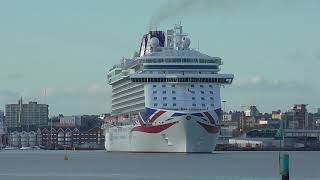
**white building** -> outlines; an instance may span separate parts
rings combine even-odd
[[[227,113],[224,113],[223,116],[223,121],[231,121],[232,119],[232,115]]]
[[[256,106],[249,106],[247,110],[245,110],[245,116],[248,117],[255,117],[259,115],[259,112]]]
[[[81,126],[81,116],[62,116],[64,117],[60,117],[60,126],[65,127],[72,127]]]
[[[272,119],[281,120],[282,113],[279,111],[272,111]]]

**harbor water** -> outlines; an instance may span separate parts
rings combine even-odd
[[[102,151],[68,151],[69,160],[64,160],[65,151],[49,151],[39,150],[37,151],[0,151],[0,179],[7,180],[73,180],[136,180],[140,179],[161,180],[195,180],[267,180],[280,179],[278,152],[219,152],[212,154],[184,154],[122,153],[113,153]],[[289,152],[290,156],[290,179],[295,180],[320,179],[320,171],[317,170],[319,166],[320,158],[320,152]]]

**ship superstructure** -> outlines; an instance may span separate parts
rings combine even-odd
[[[132,58],[123,58],[120,64],[114,66],[108,73],[108,84],[112,86],[112,110],[111,115],[107,120],[105,131],[106,140],[105,144],[107,151],[164,152],[212,152],[215,146],[219,132],[219,125],[222,118],[220,91],[220,85],[231,84],[233,80],[233,74],[219,74],[220,68],[222,61],[220,57],[213,57],[203,54],[196,50],[190,48],[191,41],[184,32],[181,25],[175,25],[173,29],[170,29],[165,32],[161,31],[151,31],[143,36],[140,46],[139,52],[134,54]]]

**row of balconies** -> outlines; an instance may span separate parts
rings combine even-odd
[[[116,108],[112,108],[112,113],[113,115],[118,114],[133,112],[138,111],[143,111],[145,108],[145,104],[144,100],[142,101],[136,102],[136,104],[132,103],[134,104],[128,104],[130,105],[123,106]]]
[[[138,85],[140,84],[133,86],[129,88],[122,89],[122,90],[115,93],[114,91],[112,94],[112,98],[119,96],[118,97],[120,96],[118,95],[129,94],[125,92],[127,91],[128,92],[132,92],[132,93],[134,92],[143,91],[144,89],[143,85]]]
[[[118,85],[113,85],[112,88],[113,91],[119,89],[123,88],[131,84],[131,80],[127,79],[129,80],[122,83],[116,84]]]
[[[144,90],[142,89],[138,90],[140,89],[133,91],[131,91],[126,93],[122,93],[122,94],[112,98],[112,101],[115,102],[119,101],[120,100],[125,99],[129,96],[134,96],[142,94],[144,94]]]
[[[112,106],[114,107],[120,105],[124,103],[131,102],[129,101],[140,99],[144,99],[145,96],[143,92],[141,93],[136,94],[136,93],[128,95],[130,97],[124,98],[120,99],[122,100],[112,101]]]
[[[116,104],[112,104],[112,108],[114,109],[117,109],[119,107],[123,107],[121,106],[126,105],[135,104],[137,102],[145,102],[145,98],[143,95],[141,96],[131,98],[128,100],[120,102]]]

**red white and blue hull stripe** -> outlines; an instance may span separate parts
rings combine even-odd
[[[216,124],[219,120],[221,113],[221,108],[214,111],[192,112],[174,111],[170,110],[158,109],[146,108],[144,113],[139,113],[138,118],[135,123],[135,127],[131,130],[134,131],[149,133],[159,133],[173,126],[180,121],[186,121],[190,119],[196,119],[198,125],[211,134],[215,134],[219,132],[219,126]]]

